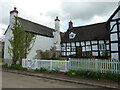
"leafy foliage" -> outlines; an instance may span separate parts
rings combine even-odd
[[[41,67],[40,69],[35,69],[35,71],[40,72],[47,72],[47,69]]]
[[[19,60],[20,60],[20,65],[21,63],[22,58],[23,58],[27,57],[24,55],[28,54],[32,47],[33,46],[30,46],[33,41],[34,44],[35,39],[35,35],[30,33],[25,32],[24,28],[22,27],[18,21],[18,17],[15,17],[15,22],[13,27],[11,28],[13,36],[12,36],[10,40],[9,38],[10,45],[11,43],[11,49],[8,45],[8,51],[12,57],[13,59],[13,63],[16,64],[16,61]]]
[[[13,64],[10,66],[9,67],[6,63],[4,66],[3,64],[3,68],[7,68],[11,69],[20,70],[26,71],[27,69],[28,68],[24,68],[20,65],[18,64]]]
[[[64,74],[69,76],[76,77],[85,77],[89,78],[102,79],[112,80],[116,81],[120,81],[120,75],[116,73],[106,72],[108,73],[104,73],[89,71],[87,71],[83,70],[85,71],[81,70],[77,71],[72,70],[70,71],[64,73]]]

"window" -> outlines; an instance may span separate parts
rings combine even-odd
[[[68,48],[70,45],[70,43],[67,43]]]
[[[105,41],[101,40],[100,39],[99,44],[104,44],[104,42]]]
[[[65,47],[66,45],[66,43],[62,43],[62,47]]]
[[[85,45],[84,42],[81,42],[81,46],[84,46]]]
[[[111,51],[118,51],[118,43],[111,43]]]
[[[100,44],[99,46],[99,50],[105,50],[105,44]]]
[[[86,46],[86,51],[91,51],[91,46]]]
[[[62,56],[66,56],[66,52],[62,52]]]
[[[75,47],[71,47],[71,51],[76,51]]]
[[[76,46],[80,46],[80,43],[78,42],[76,42]]]
[[[92,45],[92,50],[98,50],[98,49],[97,45]]]
[[[65,47],[61,47],[62,51],[66,51]]]
[[[85,47],[82,47],[82,52],[86,51],[85,50]]]
[[[70,47],[67,47],[67,51],[70,51]]]
[[[71,32],[69,35],[69,39],[74,39],[76,35],[75,33]]]
[[[93,57],[94,56],[98,56],[98,52],[92,52]]]
[[[110,35],[111,42],[112,41],[117,41],[118,40],[117,33],[114,33]]]
[[[76,52],[71,52],[71,56],[73,54],[76,54]]]
[[[92,44],[97,44],[97,41],[92,41]]]
[[[71,46],[75,46],[75,43],[73,42],[72,41]]]
[[[86,45],[90,45],[90,41],[86,41]]]

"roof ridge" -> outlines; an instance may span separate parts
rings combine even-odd
[[[104,24],[108,22],[106,20],[105,22],[101,22],[92,24],[82,26],[72,27],[75,28],[80,28],[84,27],[93,26],[99,24]]]
[[[45,27],[51,29],[55,31],[55,29],[51,28],[41,24],[31,21],[30,20],[19,17],[17,18],[19,18],[32,23]]]

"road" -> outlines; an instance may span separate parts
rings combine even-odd
[[[24,75],[15,73],[5,72],[3,70],[2,75],[3,75],[2,78],[2,88],[87,88],[85,89],[92,88],[98,88],[104,90],[110,90],[106,88],[102,88],[95,86],[80,84],[67,82],[55,80],[42,78],[38,77]],[[114,90],[116,89],[111,89]]]
[[[54,80],[42,78],[39,77],[29,76],[19,74],[6,72],[2,72],[3,76],[2,79],[3,77],[2,82],[3,88],[96,88],[98,87],[88,85],[78,84],[72,83],[61,81]]]

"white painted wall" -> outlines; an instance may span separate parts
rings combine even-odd
[[[32,59],[37,55],[36,51],[39,50],[45,51],[46,50],[50,50],[51,46],[52,48],[54,44],[54,38],[47,37],[39,35],[37,35],[36,38],[34,45],[31,50],[27,56],[27,59]]]
[[[9,41],[9,40],[12,36],[12,32],[10,28],[9,28],[5,35],[5,39],[4,50],[4,59],[12,59],[12,58],[8,52],[8,45],[11,49],[11,45]]]
[[[59,26],[60,21],[56,20],[58,21],[55,21],[55,28],[56,32],[54,32],[54,41],[56,48],[57,51],[61,51],[61,47],[60,42],[61,42],[60,33],[60,24]]]

